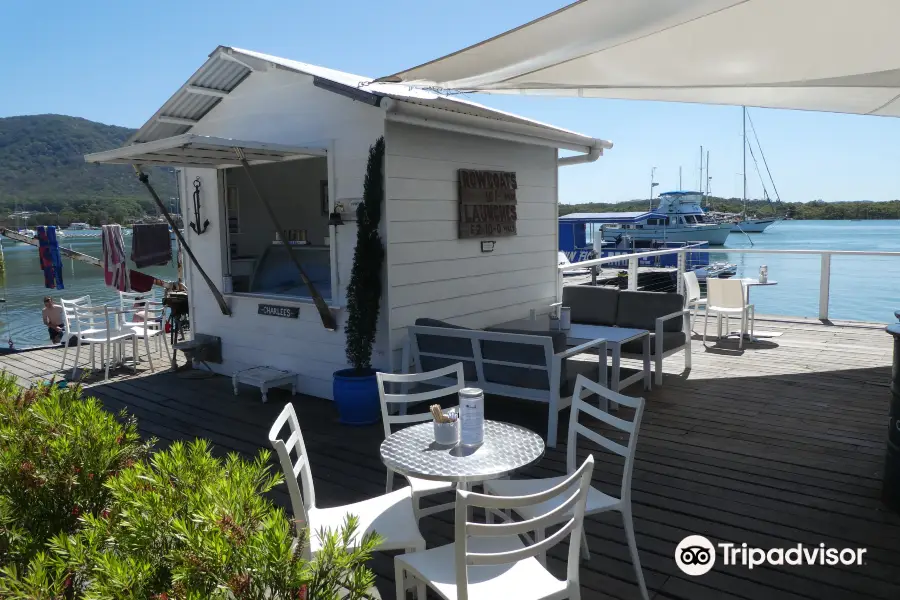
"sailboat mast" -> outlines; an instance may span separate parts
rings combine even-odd
[[[743,188],[743,192],[742,196],[744,217],[746,218],[747,206],[747,185],[746,164],[747,148],[746,125],[746,106],[742,106],[742,118],[743,116],[742,124],[743,132],[742,136],[743,142]]]
[[[700,162],[699,173],[698,190],[702,193],[704,189],[703,182],[703,147],[701,144],[700,149]],[[702,196],[701,198],[701,207],[702,205]]]
[[[710,186],[710,182],[711,178],[709,174],[709,163],[710,153],[707,149],[706,156],[706,170],[705,193],[706,197],[707,209],[709,206]]]

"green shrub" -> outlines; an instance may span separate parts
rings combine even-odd
[[[279,474],[271,474],[268,452],[261,452],[252,463],[232,454],[222,460],[213,456],[206,441],[198,440],[189,444],[175,443],[168,450],[154,454],[148,462],[137,463],[106,483],[111,495],[110,511],[85,515],[82,528],[74,535],[59,535],[50,542],[50,552],[37,556],[24,576],[10,570],[0,580],[0,598],[64,597],[96,600],[197,599],[295,600],[299,599],[337,600],[342,589],[349,590],[348,600],[364,598],[375,577],[364,565],[379,541],[375,535],[364,536],[358,549],[346,550],[356,533],[357,521],[350,517],[342,531],[318,534],[326,536],[325,547],[310,564],[302,559],[302,546],[292,540],[293,526],[283,511],[264,496],[283,480]]]
[[[122,416],[122,423],[104,409],[95,398],[82,399],[79,385],[63,390],[53,385],[23,390],[17,387],[15,377],[0,372],[0,565],[24,566],[45,546],[48,540],[60,533],[73,533],[78,529],[82,517],[101,514],[109,505],[110,491],[105,485],[111,477],[145,457],[151,444],[141,442],[135,421]]]

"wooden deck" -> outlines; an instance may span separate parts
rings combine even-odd
[[[734,339],[705,348],[695,336],[693,371],[683,374],[680,354],[667,359],[665,384],[645,394],[647,409],[640,434],[633,486],[635,524],[645,576],[653,598],[689,600],[754,599],[895,600],[900,597],[900,516],[886,511],[879,501],[889,398],[891,339],[878,325],[822,324],[815,320],[758,321],[758,329],[783,334],[738,350]],[[145,434],[159,437],[161,446],[174,439],[207,438],[222,452],[231,450],[250,455],[265,447],[268,427],[290,395],[271,391],[269,404],[260,404],[258,391],[248,388],[234,398],[228,378],[188,379],[185,374],[165,373],[93,384],[88,391],[114,410],[125,409],[135,414]],[[384,492],[384,468],[378,457],[382,427],[349,428],[338,425],[332,403],[300,395],[294,399],[303,428],[321,506],[357,500]],[[694,578],[681,574],[672,558],[676,543],[689,534],[767,549],[797,545],[868,548],[864,566],[794,566],[745,568],[718,564],[709,574]],[[620,520],[613,514],[585,520],[592,556],[581,568],[584,600],[639,598]],[[486,405],[488,418],[512,421],[543,432],[547,413],[533,403],[490,397]],[[431,547],[452,541],[452,513],[424,518],[420,526]],[[566,448],[561,444],[520,476],[539,477],[563,473]],[[596,452],[595,484],[611,491],[617,483],[619,464],[608,456]],[[394,598],[392,556],[379,553],[372,562],[383,598]],[[26,354],[0,357],[0,366],[26,374],[38,362],[57,367],[60,360]],[[550,568],[562,576],[563,553],[551,553]],[[560,424],[560,440],[565,441],[566,413]],[[636,385],[626,392],[641,393]]]

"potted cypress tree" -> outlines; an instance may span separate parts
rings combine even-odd
[[[364,425],[376,422],[380,419],[380,404],[375,372],[371,367],[372,347],[376,337],[382,287],[382,270],[385,253],[379,230],[384,193],[383,165],[385,146],[383,136],[370,148],[364,184],[363,200],[357,210],[357,240],[347,292],[346,355],[351,368],[335,371],[333,382],[333,394],[342,423],[353,425]]]

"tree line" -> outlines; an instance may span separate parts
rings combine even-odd
[[[756,199],[747,201],[747,211],[749,215],[761,217],[773,215],[800,220],[844,220],[867,219],[900,219],[900,200],[880,201],[851,201],[827,202],[816,200],[804,203],[800,202],[776,202]],[[559,214],[564,215],[579,212],[623,212],[646,211],[649,207],[647,198],[617,203],[584,203],[559,205]],[[734,213],[740,213],[743,209],[743,201],[739,198],[725,198],[712,196],[704,200],[704,208],[715,211]],[[656,199],[652,202],[654,209],[660,203]]]

